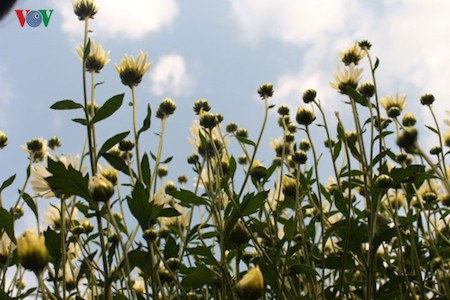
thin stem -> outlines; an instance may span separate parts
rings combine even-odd
[[[132,96],[132,100],[133,120],[133,129],[135,141],[136,161],[138,173],[138,180],[142,182],[142,172],[140,162],[140,155],[139,138],[139,134],[137,128],[137,118],[136,109],[137,111],[136,96],[135,88],[133,85],[131,88]]]

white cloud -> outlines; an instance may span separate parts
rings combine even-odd
[[[100,36],[106,38],[121,38],[131,40],[137,40],[141,39],[147,34],[151,32],[155,32],[171,25],[179,12],[179,8],[176,0],[129,0],[125,1],[111,0],[96,0],[99,11],[95,17],[95,21],[91,22],[93,30],[96,36]],[[53,3],[63,18],[62,29],[72,37],[79,39],[83,33],[83,22],[79,21],[73,11],[72,5],[71,1],[67,1],[53,0]]]
[[[276,83],[279,90],[278,95],[289,98],[296,97],[309,84],[319,87],[318,93],[325,94],[324,98],[335,98],[332,103],[341,103],[341,97],[328,86],[338,61],[339,52],[349,46],[356,40],[367,39],[373,43],[372,54],[380,58],[380,66],[377,72],[377,79],[381,94],[396,93],[406,93],[408,97],[408,110],[418,110],[419,117],[429,120],[429,113],[418,105],[420,95],[431,92],[437,97],[434,107],[440,120],[444,119],[450,97],[448,86],[450,75],[450,61],[447,56],[450,51],[450,40],[444,38],[450,30],[450,20],[447,13],[450,9],[450,2],[443,0],[425,1],[417,0],[408,0],[369,2],[350,0],[319,0],[315,1],[303,0],[294,1],[286,0],[229,0],[232,15],[235,20],[244,43],[258,43],[272,40],[299,47],[302,51],[298,54],[303,56],[300,64],[285,74],[280,74]],[[364,80],[371,80],[366,75]],[[367,69],[367,63],[362,66]],[[324,105],[329,100],[323,100]]]
[[[177,96],[185,94],[189,91],[192,86],[193,80],[190,74],[188,73],[186,63],[183,57],[177,54],[170,54],[161,57],[156,65],[152,68],[150,78],[152,82],[152,92],[159,96]]]
[[[8,120],[8,116],[7,107],[14,97],[14,95],[12,87],[10,83],[8,82],[6,74],[6,68],[0,65],[0,120],[0,128],[4,129],[7,125]]]

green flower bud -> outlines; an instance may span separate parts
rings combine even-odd
[[[316,119],[316,117],[313,111],[308,109],[304,107],[299,107],[297,111],[296,118],[297,123],[301,125],[308,126]]]
[[[208,101],[203,99],[201,99],[194,102],[194,106],[193,109],[197,116],[198,115],[200,114],[200,111],[209,112],[211,109],[211,107]]]
[[[248,138],[249,134],[248,136],[248,132],[247,129],[243,128],[239,128],[236,132],[236,134],[235,132],[236,136],[246,138]]]
[[[226,132],[228,133],[232,133],[237,132],[235,131],[239,128],[238,127],[236,123],[229,123],[226,127]]]
[[[284,105],[281,105],[278,109],[278,114],[282,116],[290,115],[289,114],[290,110],[288,106]]]
[[[114,187],[112,183],[101,175],[96,175],[91,178],[91,179],[89,183],[89,190],[94,201],[97,202],[107,202],[111,198],[114,193]]]
[[[415,125],[416,123],[416,119],[413,113],[409,112],[408,112],[404,114],[402,121],[403,126],[410,127]]]
[[[297,151],[293,154],[292,158],[295,163],[301,164],[305,164],[308,158],[306,152],[302,151]]]
[[[306,103],[314,102],[316,98],[317,92],[313,89],[308,89],[304,91],[302,98],[305,104]]]
[[[285,175],[282,180],[282,190],[284,195],[287,196],[294,198],[295,198],[296,194],[297,191],[298,193],[299,184],[298,184],[296,179],[290,176]]]
[[[180,175],[177,180],[179,184],[186,184],[188,181],[188,177],[185,175]]]
[[[393,178],[388,175],[384,174],[378,176],[376,180],[376,184],[380,187],[384,189],[387,189],[391,187],[393,183]]]
[[[181,265],[181,260],[175,257],[170,257],[172,258],[167,259],[167,264],[170,269],[170,270],[175,271],[179,269]]]
[[[272,83],[267,83],[260,85],[257,91],[260,96],[262,99],[266,99],[272,97],[274,92],[273,85]]]
[[[61,147],[62,143],[61,145],[61,141],[57,136],[53,136],[55,137],[50,138],[48,142],[48,147],[53,150],[54,150],[59,147]]]
[[[8,138],[6,134],[2,131],[0,129],[0,149],[2,149],[8,145]]]
[[[231,231],[230,236],[231,241],[237,245],[238,246],[239,246],[246,243],[250,240],[250,234],[246,228],[242,220],[240,218],[236,223]]]
[[[358,91],[362,94],[361,95],[367,98],[370,98],[374,96],[375,92],[375,87],[373,83],[365,82],[358,87]]]
[[[74,13],[78,16],[79,20],[85,20],[89,18],[93,19],[97,12],[98,12],[98,8],[96,7],[95,2],[94,0],[73,0],[72,3],[73,5]]]
[[[124,151],[130,151],[134,148],[135,144],[134,142],[128,139],[123,139],[119,144],[119,150]]]
[[[299,146],[300,150],[304,151],[306,152],[310,150],[311,146],[310,142],[307,140],[303,139],[299,142]]]
[[[431,94],[424,94],[420,99],[421,104],[424,105],[430,106],[435,100],[434,96]]]
[[[152,228],[148,228],[150,229],[146,229],[143,234],[143,237],[146,241],[151,242],[155,241],[158,236],[158,232],[154,229]]]
[[[174,113],[176,109],[176,105],[174,101],[170,98],[165,98],[160,104],[160,105],[156,113],[156,117],[160,119],[166,118]]]
[[[429,153],[432,155],[438,155],[442,152],[442,148],[439,146],[435,146],[433,147],[429,150]]]
[[[407,151],[412,151],[415,144],[417,140],[418,133],[416,129],[412,127],[408,127],[410,128],[406,128],[400,132],[398,136],[396,141],[398,146],[405,149]]]
[[[158,177],[160,177],[161,178],[167,176],[168,174],[168,167],[166,166],[160,166],[158,169],[158,173],[157,171]]]

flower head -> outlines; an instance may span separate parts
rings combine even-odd
[[[136,60],[133,56],[129,56],[125,53],[125,57],[121,60],[120,64],[116,64],[115,66],[119,74],[122,83],[127,86],[131,88],[138,85],[142,80],[142,78],[146,72],[150,69],[152,63],[147,63],[148,55],[141,50]]]
[[[238,282],[236,287],[238,295],[244,298],[249,299],[255,299],[259,298],[262,294],[264,290],[264,279],[262,274],[258,266],[257,266],[250,269],[244,277]]]
[[[308,126],[313,122],[316,118],[314,111],[308,109],[303,106],[300,106],[297,111],[296,118],[297,123],[301,125]]]
[[[8,138],[6,134],[2,131],[0,129],[0,149],[2,149],[8,145]]]
[[[111,51],[106,52],[102,46],[91,39],[90,42],[90,46],[89,53],[86,58],[86,71],[91,72],[99,73],[103,68],[106,64],[110,62],[109,56]],[[81,61],[83,62],[85,50],[83,44],[76,49],[77,54],[78,54]]]
[[[85,20],[89,18],[93,18],[98,11],[98,9],[95,4],[95,0],[72,0],[73,7],[74,11],[74,13],[78,16],[79,20]]]
[[[11,241],[7,234],[3,232],[0,239],[0,266],[1,266],[5,265],[12,254],[12,250],[16,247],[15,246]]]
[[[112,183],[107,179],[101,175],[96,175],[91,178],[91,179],[89,183],[89,190],[91,194],[94,201],[99,202],[106,202],[111,198],[114,193],[114,187]]]
[[[48,259],[48,252],[46,247],[45,242],[44,236],[40,235],[38,236],[35,232],[31,230],[26,230],[17,240],[17,249],[19,258],[21,263],[24,268],[36,272],[40,272],[47,265]]]
[[[21,146],[22,149],[30,155],[29,159],[33,162],[38,162],[43,161],[46,157],[48,153],[47,146],[47,142],[42,138],[36,138],[28,141],[26,146]]]
[[[266,99],[272,97],[274,92],[273,85],[272,83],[266,83],[260,85],[257,91],[260,96],[262,99]]]
[[[401,95],[397,94],[394,96],[389,95],[385,97],[380,99],[379,101],[381,105],[386,111],[389,117],[394,118],[400,115],[401,113],[404,109],[406,105],[406,95]]]
[[[363,69],[357,68],[355,64],[352,63],[342,71],[338,66],[338,71],[334,74],[335,82],[330,83],[332,87],[338,90],[342,94],[348,94],[348,88],[356,89],[358,85],[359,79],[360,81]]]
[[[343,52],[341,52],[341,59],[343,63],[347,66],[351,64],[353,64],[358,65],[359,61],[364,58],[365,54],[365,53],[361,48],[358,43],[355,42],[352,46],[348,48]]]

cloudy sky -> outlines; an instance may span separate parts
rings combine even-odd
[[[265,82],[273,82],[275,87],[274,104],[289,104],[294,112],[300,103],[300,95],[307,88],[315,88],[331,120],[337,110],[345,117],[349,110],[342,97],[328,85],[338,64],[339,53],[357,40],[366,39],[373,43],[372,54],[379,58],[378,81],[381,95],[407,93],[408,109],[429,125],[429,113],[420,106],[419,99],[423,93],[433,93],[437,99],[434,105],[440,119],[444,118],[444,110],[449,108],[450,54],[450,2],[443,0],[382,0],[378,1],[336,0],[225,0],[221,1],[179,0],[98,0],[99,12],[91,23],[92,37],[111,52],[111,62],[96,79],[105,83],[98,87],[96,102],[102,103],[114,94],[125,93],[126,101],[130,101],[130,92],[121,84],[114,66],[124,54],[137,55],[140,50],[146,51],[154,64],[137,91],[141,120],[145,115],[145,109],[148,103],[155,109],[162,99],[170,96],[178,105],[177,111],[169,121],[165,156],[176,155],[170,169],[171,180],[188,168],[184,159],[193,151],[187,140],[190,125],[195,117],[192,111],[193,101],[203,98],[211,102],[214,111],[224,115],[225,123],[234,122],[249,129],[251,137],[255,138],[262,119],[263,105],[255,93],[258,85]],[[18,0],[15,9],[54,9],[48,27],[21,27],[14,12],[0,22],[0,129],[9,135],[10,145],[0,152],[1,168],[1,182],[15,172],[24,175],[27,155],[18,148],[31,138],[59,136],[63,141],[62,154],[81,153],[85,129],[69,120],[80,116],[81,111],[53,111],[48,108],[57,100],[71,99],[81,102],[81,65],[74,49],[82,42],[83,23],[74,16],[70,0]],[[116,133],[131,129],[131,110],[125,104],[120,113],[98,126],[102,141]],[[262,160],[270,163],[269,139],[281,135],[275,124],[276,116],[272,114],[269,128],[265,135],[266,159],[262,151]],[[159,131],[159,125],[155,120],[151,132],[143,140],[145,150],[156,152],[156,137],[151,133]]]

